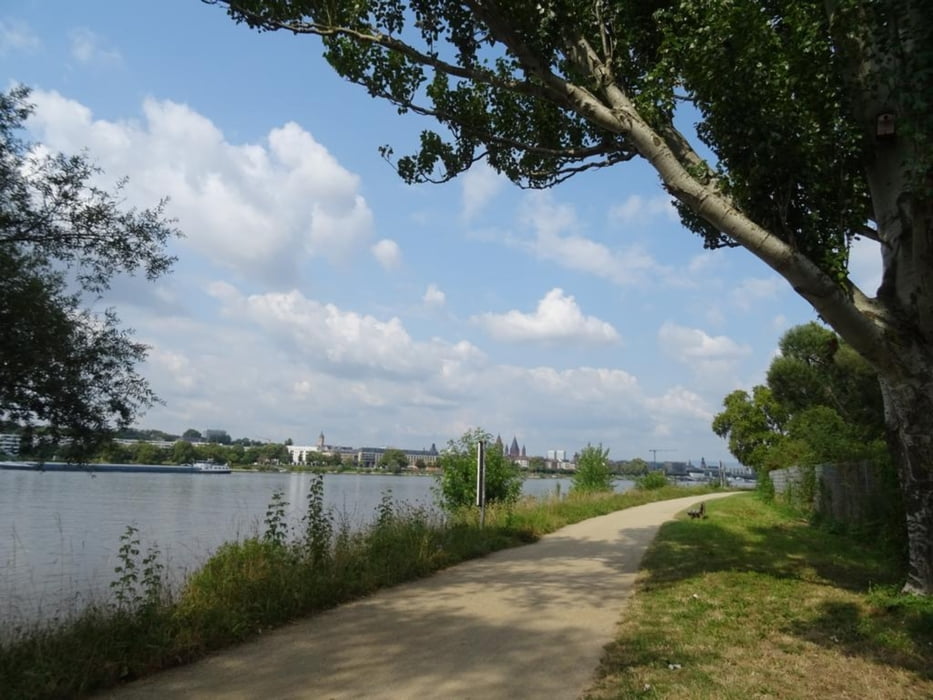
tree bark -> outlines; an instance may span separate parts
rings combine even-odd
[[[912,348],[910,353],[914,365],[912,375],[894,378],[882,377],[881,383],[885,404],[886,423],[897,466],[905,513],[908,554],[908,576],[903,591],[923,595],[933,595],[933,354],[927,345],[922,353],[919,348]]]

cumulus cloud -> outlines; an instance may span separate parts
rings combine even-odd
[[[462,187],[462,218],[468,221],[484,209],[501,190],[508,181],[484,162],[475,165],[471,168],[461,177]]]
[[[154,346],[146,369],[155,389],[169,404],[155,408],[146,423],[167,427],[215,424],[237,434],[262,438],[312,440],[321,428],[336,442],[359,445],[392,443],[416,447],[456,437],[471,426],[480,425],[495,432],[514,433],[535,453],[548,448],[575,450],[589,442],[611,445],[619,458],[643,454],[657,436],[671,433],[695,446],[709,438],[710,411],[701,395],[682,387],[660,388],[658,395],[646,395],[635,375],[620,368],[527,366],[492,362],[479,348],[466,341],[415,338],[398,318],[380,318],[309,299],[298,292],[245,295],[227,281],[210,283],[208,290],[224,311],[210,326],[189,319],[161,318],[140,326],[140,339]],[[325,424],[308,428],[307,415],[326,416]],[[250,396],[250,410],[238,411],[243,396]]]
[[[565,233],[579,228],[573,208],[566,205],[555,205],[547,193],[531,193],[523,204],[520,216],[522,222],[531,227],[535,233],[534,240],[520,241],[519,245],[529,251],[538,258],[554,262],[564,267],[594,275],[620,285],[632,284],[643,282],[649,274],[660,272],[663,268],[639,245],[613,250],[605,245],[574,233]]]
[[[324,304],[306,297],[296,290],[286,293],[267,293],[244,297],[228,284],[216,284],[211,287],[211,294],[223,303],[227,315],[247,318],[285,343],[297,357],[333,374],[358,377],[413,377],[451,372],[457,364],[484,363],[484,355],[473,345],[465,341],[451,344],[437,339],[426,342],[414,341],[397,316],[383,321],[370,315],[343,310],[332,304]]]
[[[690,328],[667,322],[659,328],[658,339],[661,346],[667,354],[684,363],[713,360],[734,359],[751,353],[750,347],[740,345],[726,336],[710,336],[700,329]]]
[[[436,284],[432,283],[428,285],[428,286],[422,298],[424,304],[429,307],[436,308],[442,307],[446,302],[446,295]]]
[[[382,267],[386,269],[396,269],[401,263],[401,251],[398,245],[395,241],[388,239],[382,239],[371,247],[371,251],[374,256]]]
[[[699,329],[686,327],[667,322],[662,325],[658,332],[658,343],[663,353],[688,367],[692,373],[691,389],[701,391],[707,396],[714,396],[716,401],[740,383],[740,370],[743,359],[752,353],[748,345],[742,345],[724,335],[712,336]]]
[[[359,191],[359,177],[345,169],[312,135],[293,122],[271,130],[263,143],[232,144],[212,121],[183,104],[148,99],[143,102],[143,122],[95,120],[88,108],[55,92],[35,91],[31,97],[37,108],[30,122],[44,144],[55,150],[75,153],[86,147],[110,177],[129,176],[130,182],[125,194],[133,205],[149,206],[168,196],[168,212],[186,234],[185,243],[218,264],[272,284],[290,283],[301,260],[319,256],[334,262],[347,259],[371,238],[372,213]]]
[[[612,206],[609,211],[610,221],[626,224],[631,223],[643,223],[649,219],[662,216],[671,221],[677,221],[678,217],[669,195],[660,195],[649,197],[644,197],[640,195],[631,195],[623,203]]]
[[[619,335],[612,325],[593,316],[584,316],[573,296],[566,295],[561,288],[554,288],[540,300],[535,311],[528,314],[515,310],[500,314],[487,313],[475,316],[471,319],[480,325],[493,338],[509,342],[536,341],[566,341],[584,343],[610,343],[619,341]]]
[[[30,53],[39,49],[42,43],[38,37],[26,23],[13,20],[0,20],[0,55],[5,55],[9,53],[20,51]]]
[[[663,395],[656,397],[650,397],[646,399],[646,405],[659,419],[663,423],[676,419],[686,417],[698,419],[707,423],[712,420],[713,414],[707,403],[699,394],[680,386],[676,386],[667,390]]]

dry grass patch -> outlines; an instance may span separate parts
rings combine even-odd
[[[644,559],[636,596],[626,611],[615,641],[607,647],[599,679],[587,696],[593,698],[814,698],[916,699],[933,697],[933,601],[904,598],[891,592],[900,569],[881,552],[850,539],[820,531],[754,499],[750,494],[709,503],[707,520],[681,520],[665,525]]]

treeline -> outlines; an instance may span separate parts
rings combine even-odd
[[[261,469],[290,464],[290,458],[286,445],[278,443],[257,444],[248,446],[241,444],[233,444],[227,445],[218,443],[194,444],[185,440],[177,440],[171,447],[165,448],[146,442],[128,444],[114,441],[104,446],[95,456],[94,462],[122,464],[126,463],[145,464],[186,464],[198,461],[212,461],[229,464],[233,466],[254,466]]]

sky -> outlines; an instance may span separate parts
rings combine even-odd
[[[151,350],[140,370],[163,401],[140,418],[138,426],[179,434],[188,428],[225,430],[235,437],[313,445],[322,431],[328,443],[352,446],[439,447],[475,425],[525,446],[530,456],[602,443],[612,458],[736,463],[710,425],[728,392],[762,383],[782,332],[817,316],[776,273],[742,249],[710,251],[680,224],[653,171],[640,160],[581,175],[548,191],[523,191],[481,164],[446,185],[406,186],[377,150],[387,143],[399,154],[410,153],[430,120],[398,111],[339,78],[322,59],[316,38],[254,32],[197,0],[132,3],[113,0],[6,0],[0,10],[0,79],[5,90],[20,82],[33,88],[29,139],[66,154],[84,151],[103,169],[103,187],[127,176],[126,206],[151,207],[163,199],[184,236],[169,245],[178,260],[170,274],[157,281],[120,277],[95,309],[112,308]],[[871,294],[880,282],[880,253],[866,240],[852,250],[853,279]]]

